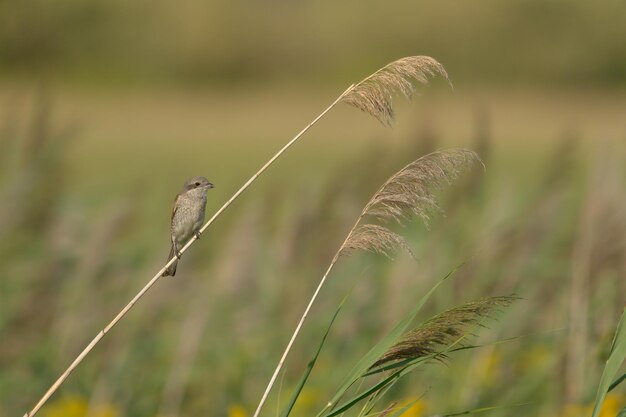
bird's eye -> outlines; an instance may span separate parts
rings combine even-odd
[[[195,185],[197,187],[201,186],[200,185],[200,182],[196,182]]]

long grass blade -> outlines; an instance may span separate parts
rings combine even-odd
[[[612,391],[614,389],[622,382],[626,379],[626,373],[625,373],[622,375],[613,382],[609,387],[607,391],[608,392]]]
[[[280,417],[285,417],[289,416],[310,374],[313,369],[324,344],[331,329],[344,304],[345,300],[340,305],[334,314],[326,330],[314,355],[307,365],[307,367],[304,373],[296,387],[292,396]]]
[[[602,374],[596,396],[592,417],[597,417],[600,413],[606,394],[611,386],[614,378],[619,369],[626,358],[626,309],[625,307],[619,322],[617,328],[613,341],[609,356]]]
[[[368,389],[343,403],[335,410],[325,414],[323,414],[323,417],[333,417],[345,412],[364,399],[372,395],[375,395],[389,388],[399,381],[399,379],[416,368],[418,364],[411,364],[400,369],[392,373]]]
[[[401,374],[404,370],[403,369],[393,373],[376,384],[355,397],[349,400],[345,403],[340,406],[335,410],[323,415],[325,417],[333,417],[338,415],[346,411],[362,400],[384,388],[390,384],[394,381],[400,378]]]

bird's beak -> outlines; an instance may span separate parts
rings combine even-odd
[[[214,186],[212,183],[208,183],[207,185],[207,189],[211,189],[215,187]]]

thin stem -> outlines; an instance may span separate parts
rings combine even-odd
[[[263,406],[266,401],[278,375],[283,366],[295,340],[299,333],[304,322],[308,316],[309,312],[319,293],[338,260],[346,244],[356,229],[359,223],[365,214],[365,209],[360,215],[336,253],[333,258],[326,271],[322,277],[306,308],[291,337],[268,384],[265,391],[253,416],[254,417],[258,417]]]
[[[30,412],[26,413],[24,417],[33,417],[45,403],[80,363],[84,358],[95,346],[112,328],[159,279],[167,268],[177,259],[173,256],[167,263],[137,294],[115,317],[105,328],[100,331],[63,373],[48,390]],[[338,103],[354,88],[354,84],[349,87],[330,105],[284,146],[243,185],[200,229],[200,233],[204,232],[226,208],[230,206],[246,189],[290,147],[307,131],[316,123]],[[194,236],[180,249],[180,254],[184,253],[198,238]]]
[[[313,304],[317,296],[325,282],[335,263],[337,258],[337,255],[329,266],[317,287],[302,316],[284,352],[280,359],[278,364],[258,405],[253,417],[258,417],[263,406],[271,390],[291,348],[303,324],[306,319]]]

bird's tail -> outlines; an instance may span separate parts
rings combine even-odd
[[[175,276],[177,267],[178,259],[176,259],[165,271],[162,275],[163,276]],[[176,249],[174,244],[172,244],[171,247],[170,253],[167,260],[169,261],[171,259],[176,256]]]

